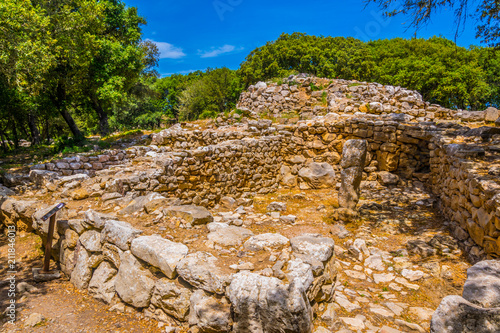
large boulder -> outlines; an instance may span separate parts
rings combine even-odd
[[[346,208],[351,210],[355,209],[359,200],[359,196],[360,186],[362,178],[362,174],[365,164],[367,152],[367,144],[366,140],[347,140],[344,145],[341,166],[343,169],[341,173],[341,185],[339,191],[338,198],[339,206],[342,208]]]
[[[379,181],[381,185],[386,186],[397,185],[399,181],[399,177],[396,175],[387,171],[380,171],[377,176],[378,176],[378,181]]]
[[[128,251],[121,253],[120,259],[121,263],[115,282],[115,290],[123,301],[137,308],[141,308],[149,306],[155,283],[154,277],[150,271],[144,268],[138,260]]]
[[[58,173],[52,171],[44,170],[39,170],[35,169],[30,171],[29,176],[31,181],[37,186],[43,186],[47,183],[51,181],[53,181],[59,178],[59,177]]]
[[[127,222],[109,220],[111,221],[105,221],[105,225],[101,235],[101,241],[110,243],[115,245],[124,251],[128,250],[130,246],[132,240],[142,233],[142,231],[134,228]]]
[[[317,163],[313,162],[313,163],[308,164],[308,166],[299,170],[299,175],[304,182],[311,188],[317,189],[322,188],[332,188],[335,184],[335,173],[331,165],[327,163]]]
[[[286,246],[289,242],[288,238],[276,233],[267,233],[265,234],[261,234],[254,236],[247,240],[244,244],[244,249],[251,251],[257,251],[261,250],[265,248],[276,248]]]
[[[190,306],[189,323],[191,325],[197,325],[201,332],[230,332],[232,323],[231,316],[231,307],[228,301],[223,297],[209,296],[202,290],[197,290],[192,296],[190,300],[191,304]]]
[[[295,276],[302,279],[302,281],[305,285],[308,298],[311,301],[315,300],[318,302],[331,301],[335,289],[334,286],[337,275],[337,270],[335,265],[334,242],[331,238],[325,237],[319,234],[303,234],[303,235],[295,237],[290,240],[293,255],[297,259],[288,263],[289,278]],[[314,279],[311,284],[310,279],[305,278],[309,274],[310,269],[314,275]]]
[[[226,293],[231,302],[234,314],[234,322],[233,331],[238,333],[263,332],[285,332],[308,333],[312,331],[313,312],[305,292],[300,282],[293,282],[288,285],[276,278],[263,276],[256,274],[244,271],[234,275],[228,288]]]
[[[89,292],[93,297],[106,303],[106,304],[110,304],[115,294],[115,282],[117,270],[113,268],[111,264],[106,261],[103,261],[94,272],[88,286]]]
[[[463,294],[463,298],[472,303],[487,308],[491,308],[500,307],[500,262],[496,260],[485,260],[487,261],[482,261],[476,264],[467,270],[467,279],[464,286]]]
[[[448,296],[444,298],[436,311],[433,315],[431,321],[431,333],[496,333],[500,332],[500,308],[483,308],[472,303],[459,296]]]
[[[366,159],[367,148],[367,144],[366,140],[353,139],[347,140],[344,144],[343,148],[342,159],[340,165],[343,169],[354,167],[360,167],[363,169],[365,165]]]
[[[172,316],[181,321],[186,321],[190,306],[190,299],[192,294],[191,290],[182,285],[178,282],[163,278],[156,282],[156,283],[151,300],[151,304],[158,308],[162,309],[167,314]]]
[[[83,220],[87,225],[97,229],[103,229],[105,225],[106,221],[112,220],[116,220],[116,217],[114,215],[98,212],[91,209],[85,211]]]
[[[92,273],[90,257],[87,251],[82,247],[80,247],[75,255],[77,257],[74,268],[71,274],[70,280],[73,285],[78,289],[87,289],[92,276]]]
[[[329,261],[332,257],[334,253],[334,240],[328,237],[325,237],[319,234],[305,234],[292,238],[290,241],[292,249],[295,254],[301,255],[305,258],[317,260],[324,263]]]
[[[463,297],[457,296],[449,296],[443,299],[440,305],[432,317],[431,326],[431,332],[440,333],[474,333],[487,333],[500,332],[500,263],[496,260],[486,260],[478,263],[468,269],[467,273],[468,277],[464,286]]]
[[[8,198],[4,201],[3,201],[0,207],[0,226],[2,227],[10,225],[15,225],[18,231],[29,231],[33,230],[33,224],[32,217],[33,213],[37,210],[38,206],[38,202],[29,200],[19,200]],[[2,195],[2,199],[6,198]]]
[[[102,250],[101,239],[101,233],[95,230],[90,230],[85,232],[80,236],[79,240],[80,242],[87,251],[94,252],[99,252]]]
[[[490,107],[485,110],[485,118],[484,120],[488,122],[495,122],[500,116],[500,111],[497,109],[493,107]]]
[[[218,266],[218,259],[210,253],[204,252],[197,252],[188,255],[177,264],[177,271],[180,277],[196,288],[202,289],[212,293],[223,294],[226,286],[229,281],[230,277],[222,268]]]
[[[129,203],[125,208],[121,209],[118,213],[120,215],[132,214],[134,213],[143,211],[144,209],[147,204],[156,200],[166,200],[166,198],[159,194],[155,192],[153,192],[145,196],[141,196],[136,198]]]
[[[181,243],[176,243],[158,236],[140,236],[131,241],[131,252],[137,257],[153,266],[158,267],[168,278],[173,279],[176,275],[176,267],[179,261],[185,257],[189,250],[187,246]]]
[[[187,222],[193,225],[198,225],[205,224],[209,223],[213,221],[213,217],[209,211],[205,208],[200,206],[190,205],[184,205],[182,206],[173,206],[165,208],[165,212],[166,216],[171,216],[178,217],[183,219]]]
[[[9,188],[5,186],[0,184],[0,199],[6,199],[6,198],[15,194],[15,192]]]

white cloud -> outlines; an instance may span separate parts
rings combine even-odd
[[[154,40],[147,40],[156,44],[160,52],[160,58],[163,59],[179,59],[185,56],[187,55],[184,53],[182,48],[178,47],[176,47],[170,43],[153,41]]]
[[[204,51],[198,50],[199,55],[200,53],[201,58],[210,58],[219,56],[219,55],[232,52],[236,50],[236,47],[232,45],[225,45],[223,46],[218,48],[212,47],[213,48],[209,51]],[[244,48],[239,48],[238,51],[243,49]]]

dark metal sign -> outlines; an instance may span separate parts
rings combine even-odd
[[[41,218],[43,219],[41,220],[45,221],[51,217],[51,216],[55,214],[67,204],[64,203],[59,203],[59,204]]]

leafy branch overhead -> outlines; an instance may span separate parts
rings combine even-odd
[[[411,26],[418,29],[430,22],[433,16],[438,12],[444,10],[454,11],[456,30],[456,35],[460,34],[464,27],[466,21],[470,20],[477,22],[476,31],[476,37],[481,39],[483,43],[493,46],[500,46],[500,2],[496,0],[430,0],[426,1],[410,0],[399,1],[397,0],[366,0],[367,3],[375,3],[386,11],[386,15],[393,16],[400,14],[407,16],[411,18]]]

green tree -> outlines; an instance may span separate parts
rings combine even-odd
[[[5,0],[0,3],[0,102],[2,106],[1,110],[0,135],[6,150],[7,134],[9,130],[12,134],[12,138],[16,147],[19,139],[18,129],[22,131],[25,122],[28,122],[33,143],[38,143],[40,139],[39,131],[35,124],[37,115],[36,106],[37,97],[43,92],[44,76],[55,60],[49,50],[52,40],[49,31],[49,20],[44,16],[44,12],[39,7],[34,7],[29,0]]]
[[[126,8],[123,2],[114,0],[104,1],[106,7],[104,11],[105,15],[103,29],[96,38],[97,53],[88,64],[88,73],[83,92],[89,99],[90,105],[99,118],[99,128],[101,135],[107,135],[109,131],[108,116],[116,107],[125,107],[129,100],[129,96],[135,86],[140,84],[141,76],[157,76],[153,69],[157,64],[159,53],[155,44],[142,41],[141,25],[146,23],[143,17],[138,16],[136,8]]]
[[[423,95],[424,100],[439,104],[445,107],[467,109],[483,109],[492,96],[490,87],[486,79],[484,68],[480,64],[481,60],[477,52],[456,46],[454,42],[441,38],[435,37],[430,39],[414,39],[408,40],[399,38],[388,40],[379,40],[368,43],[371,60],[375,64],[372,76],[365,76],[364,80],[405,87],[417,90]]]
[[[179,103],[179,99],[182,93],[189,85],[198,80],[205,74],[201,71],[196,71],[186,75],[180,74],[174,74],[170,76],[159,79],[155,82],[156,89],[160,95],[160,99],[164,105],[164,109],[167,116],[174,118],[178,118]]]
[[[208,118],[216,116],[219,113],[228,111],[235,106],[240,94],[242,90],[242,84],[240,79],[236,72],[226,68],[221,68],[217,69],[208,69],[201,78],[191,83],[179,96],[179,120],[194,120],[200,118]]]

